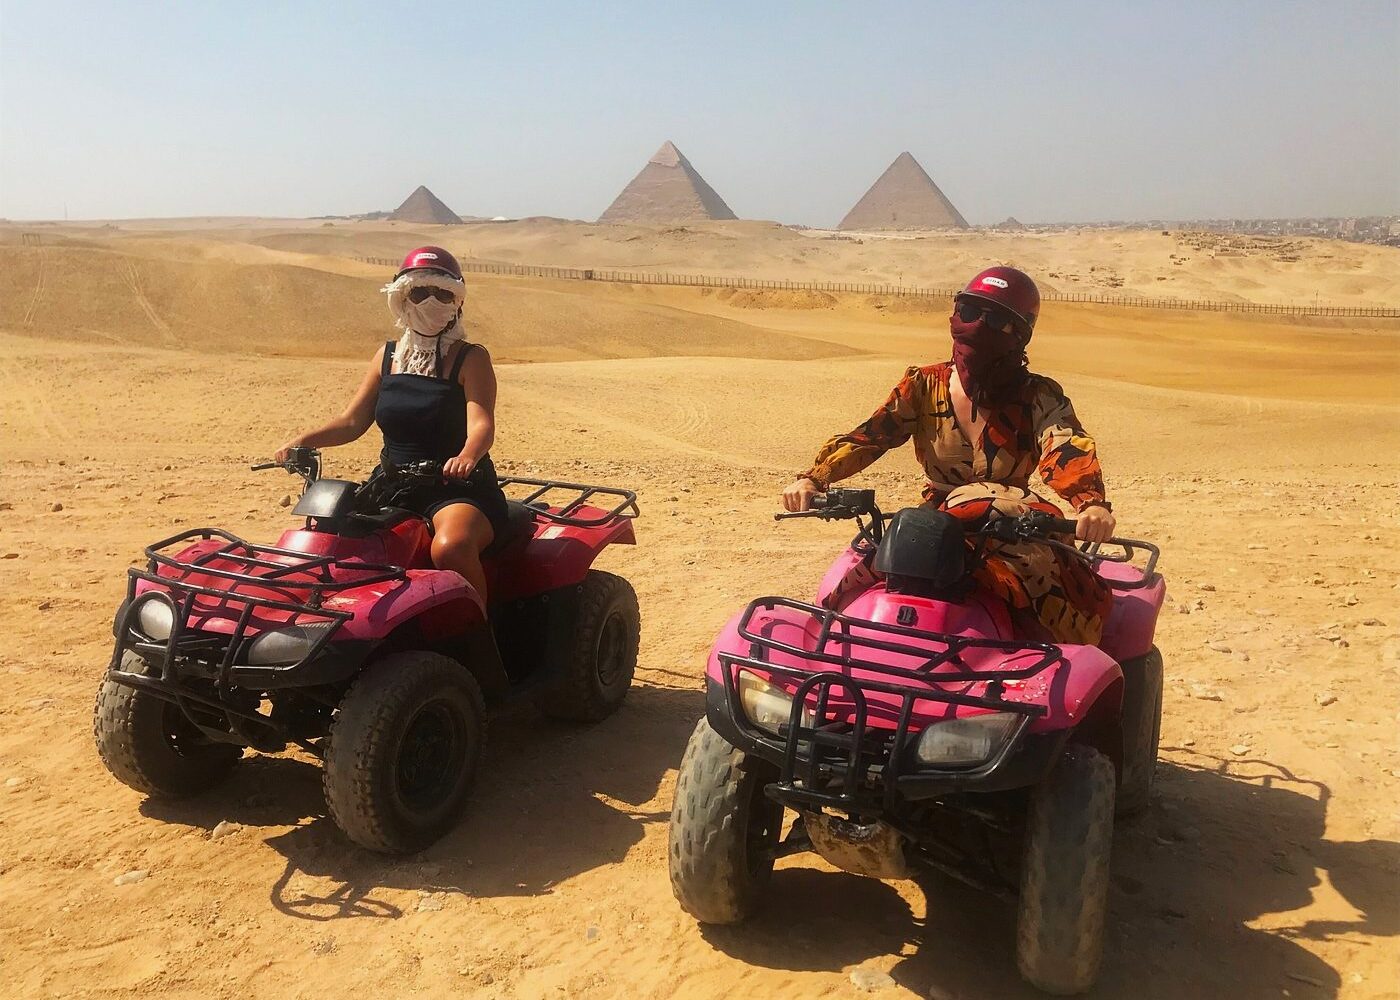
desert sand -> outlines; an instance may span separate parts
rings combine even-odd
[[[326,817],[317,768],[303,756],[249,757],[229,784],[186,803],[146,802],[104,772],[92,747],[90,714],[127,568],[150,540],[204,523],[269,540],[286,524],[287,475],[246,471],[290,434],[341,407],[390,324],[378,287],[388,275],[355,256],[396,256],[417,242],[440,242],[484,260],[799,278],[955,283],[987,259],[1010,257],[1054,287],[1097,286],[1106,267],[1124,291],[1268,302],[1400,303],[1400,250],[1295,240],[1232,256],[1222,238],[1098,231],[854,240],[748,223],[652,229],[543,221],[433,228],[247,220],[181,221],[111,227],[0,227],[0,621],[0,977],[9,996],[300,997],[343,995],[488,997],[857,996],[854,969],[888,972],[887,997],[1033,997],[1014,969],[1011,908],[942,878],[886,884],[832,871],[810,855],[780,862],[767,911],[742,929],[702,930],[674,904],[666,876],[666,824],[682,746],[703,709],[700,678],[708,642],[733,610],[756,594],[808,595],[849,534],[846,525],[774,524],[777,494],[826,436],[862,420],[908,365],[946,357],[946,303],[893,297],[765,293],[470,276],[469,323],[499,364],[499,467],[628,486],[640,492],[639,547],[607,551],[601,565],[634,581],[643,605],[643,642],[636,686],[620,713],[592,729],[548,723],[526,706],[493,718],[482,779],[460,827],[421,855],[389,860],[351,847]],[[1031,348],[1033,366],[1062,380],[1099,444],[1122,532],[1160,542],[1170,598],[1158,631],[1169,677],[1157,798],[1148,816],[1119,830],[1101,998],[1392,997],[1400,958],[1400,749],[1397,745],[1400,322],[1321,320],[1049,305]],[[918,496],[913,455],[901,451],[861,476],[891,509]],[[331,475],[366,474],[377,450],[373,436],[327,455]]]

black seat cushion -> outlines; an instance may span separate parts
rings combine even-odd
[[[506,499],[507,519],[504,529],[498,532],[492,542],[482,554],[488,556],[496,554],[518,541],[532,536],[537,511],[533,508],[519,501]]]

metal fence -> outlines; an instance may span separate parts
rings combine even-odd
[[[951,299],[959,289],[868,283],[808,281],[599,269],[562,268],[477,261],[462,262],[463,272],[570,280],[589,280],[620,283],[781,291],[808,291],[841,294],[863,294],[920,298]],[[1099,293],[1046,291],[1042,293],[1043,300],[1051,302],[1086,303],[1120,307],[1306,316],[1377,318],[1400,318],[1400,307],[1275,304],[1232,301],[1191,300],[1140,296],[1119,296]],[[392,268],[399,267],[400,260],[374,257],[355,257],[357,261]]]

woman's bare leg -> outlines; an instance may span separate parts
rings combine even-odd
[[[433,562],[436,567],[457,572],[471,584],[485,604],[487,598],[485,573],[481,563],[481,553],[494,539],[494,530],[485,514],[469,504],[454,503],[437,511],[433,516],[434,534],[431,551]]]

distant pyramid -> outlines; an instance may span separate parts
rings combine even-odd
[[[837,227],[842,230],[891,230],[969,228],[966,221],[909,152],[901,153],[848,213]]]
[[[462,220],[426,187],[421,185],[388,217],[392,220],[416,223],[439,224],[460,224]]]
[[[599,218],[599,222],[635,222],[650,223],[737,219],[735,215],[723,200],[698,173],[672,142],[667,141]]]
[[[1006,220],[999,224],[996,228],[1004,230],[1020,231],[1026,227],[1013,216],[1008,216]]]

